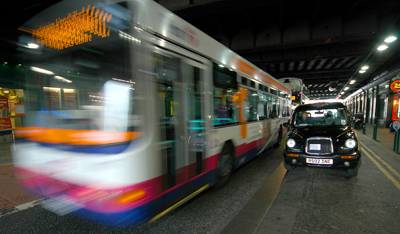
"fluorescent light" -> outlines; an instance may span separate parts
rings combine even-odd
[[[362,70],[366,70],[370,68],[368,67],[370,66],[366,65],[361,68]]]
[[[367,71],[365,70],[360,70],[359,73],[365,73]]]
[[[59,80],[59,81],[68,83],[72,83],[72,81],[60,76],[54,76],[54,78]]]
[[[48,74],[55,74],[51,71],[47,70],[41,68],[35,67],[31,67],[31,70],[41,73]]]
[[[3,90],[4,93],[9,93],[9,90]]]
[[[71,89],[63,88],[64,92],[74,92],[74,89]]]
[[[351,80],[350,83],[351,86],[353,84],[357,81],[355,80]]]
[[[387,43],[390,43],[398,39],[396,38],[398,37],[392,36],[387,37],[384,41]]]
[[[380,52],[381,51],[385,50],[389,47],[387,45],[382,45],[377,48]]]
[[[219,64],[219,67],[224,67],[224,65],[223,64]]]
[[[344,89],[345,91],[349,89],[349,87],[345,87]]]
[[[35,49],[39,48],[39,45],[32,43],[28,43],[27,48],[34,49]]]
[[[60,88],[50,87],[43,87],[43,89],[55,90],[60,91]]]

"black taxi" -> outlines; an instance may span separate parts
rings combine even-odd
[[[317,103],[298,106],[294,111],[291,122],[285,123],[283,127],[288,127],[290,130],[285,142],[283,154],[283,164],[288,171],[298,166],[338,168],[342,168],[347,170],[349,176],[356,176],[361,163],[361,148],[357,134],[352,127],[359,119],[352,121],[350,113],[342,103]]]

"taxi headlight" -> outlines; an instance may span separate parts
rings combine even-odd
[[[288,139],[287,142],[287,146],[290,148],[294,147],[296,144],[295,140],[291,139]]]
[[[346,139],[345,146],[348,148],[354,148],[356,145],[356,140],[352,139],[348,139],[347,141]]]

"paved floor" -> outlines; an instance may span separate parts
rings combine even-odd
[[[221,232],[229,234],[240,233],[271,233],[275,234],[282,233],[400,233],[400,226],[398,222],[400,218],[400,200],[395,198],[400,198],[400,155],[393,151],[394,133],[390,133],[388,129],[378,128],[377,141],[372,139],[373,133],[373,125],[367,125],[366,134],[362,134],[362,129],[358,129],[358,135],[362,143],[362,165],[359,170],[358,176],[354,178],[348,178],[345,171],[322,168],[316,168],[298,167],[288,173],[281,164],[265,183],[260,188],[243,208]]]
[[[0,165],[3,164],[7,163],[11,163],[12,161],[11,156],[11,152],[10,147],[12,147],[13,143],[5,143],[1,142],[0,145]]]
[[[1,142],[0,145],[0,210],[8,209],[21,204],[37,199],[29,195],[24,191],[21,188],[16,182],[15,176],[12,163],[11,152],[11,148],[13,145],[13,143],[5,143]]]
[[[378,128],[377,141],[372,139],[373,131],[373,125],[367,125],[366,134],[362,134],[362,128],[357,131],[362,144],[363,163],[356,178],[347,178],[344,171],[321,168],[311,168],[299,167],[288,173],[279,162],[281,155],[281,148],[269,152],[267,157],[257,159],[234,174],[235,178],[240,180],[237,184],[231,183],[222,190],[207,192],[185,207],[152,224],[148,224],[126,230],[126,233],[156,233],[168,233],[163,228],[157,229],[157,226],[175,227],[179,224],[183,226],[196,223],[202,227],[208,223],[202,224],[199,219],[202,213],[208,212],[223,201],[227,201],[215,211],[219,214],[229,214],[220,210],[234,207],[231,202],[234,191],[228,189],[236,190],[244,184],[256,189],[251,193],[247,187],[239,191],[242,196],[249,196],[248,200],[230,213],[228,221],[214,231],[199,232],[195,229],[191,232],[183,232],[180,228],[176,233],[325,233],[400,233],[400,226],[398,222],[400,216],[400,187],[400,155],[393,151],[394,134],[390,133],[388,129]],[[36,199],[23,192],[16,183],[9,155],[10,147],[2,146],[3,160],[0,164],[0,215],[2,210]],[[61,218],[43,210],[39,206],[28,211],[2,217],[2,221],[11,225],[17,220],[33,219],[32,226],[45,217],[53,219],[50,225],[57,228],[68,227],[70,232],[82,232],[82,224],[72,228],[74,223],[78,222],[87,223],[68,216]],[[248,178],[243,176],[249,171],[258,172],[262,169],[272,171],[264,176],[265,180],[255,186],[253,180],[261,176],[250,174]],[[219,193],[223,194],[223,199],[216,198],[217,203],[207,206],[203,202],[211,200]],[[21,225],[15,225],[14,230],[35,230],[40,227],[30,228],[26,227],[18,229]],[[223,216],[207,215],[215,218]],[[261,165],[260,160],[268,162]],[[192,213],[195,219],[189,218]]]
[[[8,209],[21,204],[32,201],[38,199],[29,195],[24,191],[21,188],[16,182],[14,171],[11,162],[6,164],[1,164],[0,167],[0,211],[4,209]]]

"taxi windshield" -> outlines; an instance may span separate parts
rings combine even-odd
[[[349,120],[345,108],[335,108],[333,109],[311,109],[304,111],[298,111],[294,113],[294,119],[293,117],[294,122],[293,122],[295,126],[304,126],[315,125],[338,126],[342,126],[347,125]]]

